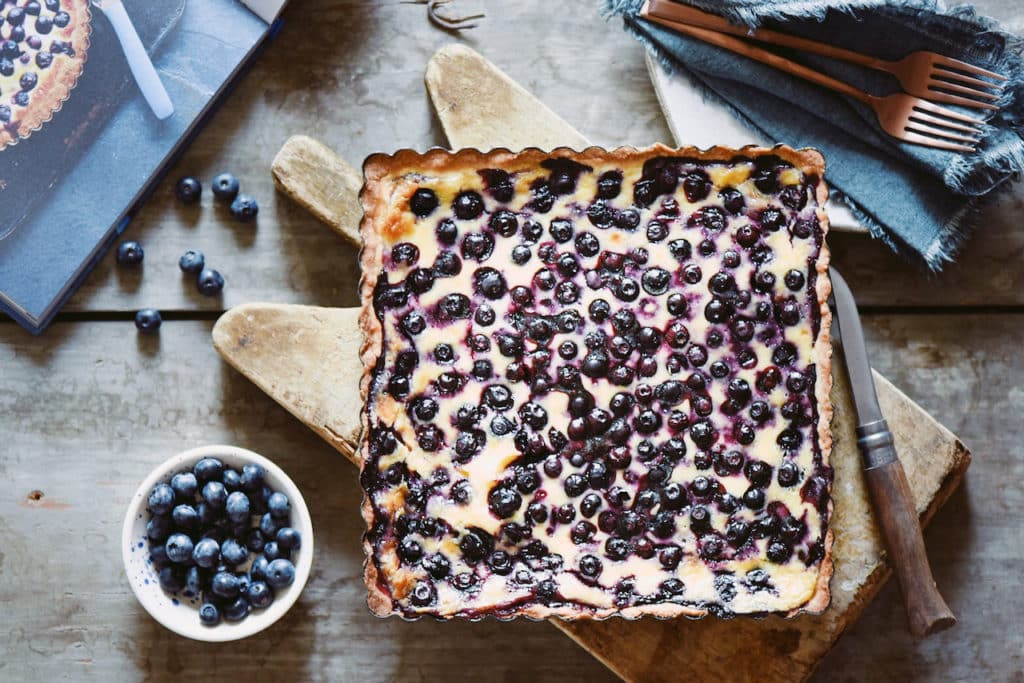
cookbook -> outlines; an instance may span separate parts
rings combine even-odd
[[[0,8],[0,308],[32,333],[40,333],[127,225],[145,197],[279,27],[278,16],[287,0],[16,0]]]

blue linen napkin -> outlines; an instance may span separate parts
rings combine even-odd
[[[689,76],[707,95],[722,100],[745,124],[768,139],[795,147],[814,146],[826,156],[829,189],[847,201],[860,221],[899,253],[918,258],[935,271],[951,260],[974,223],[980,203],[1002,189],[1024,166],[1024,61],[1021,56],[1022,42],[966,6],[944,10],[933,0],[907,0],[893,5],[880,0],[853,0],[839,4],[816,0],[692,0],[690,4],[749,26],[763,26],[887,59],[898,59],[917,49],[931,50],[1007,76],[998,114],[989,116],[984,136],[975,153],[954,153],[903,143],[883,133],[872,110],[860,103],[773,68],[639,18],[643,0],[604,0],[607,15],[623,15],[626,26],[669,70]],[[801,52],[787,51],[785,55],[878,96],[899,91],[899,83],[888,74]],[[982,110],[964,110],[974,116],[982,115]]]

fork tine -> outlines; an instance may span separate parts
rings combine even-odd
[[[978,125],[982,125],[984,121],[938,105],[920,98],[915,98],[914,108],[956,120]]]
[[[931,78],[927,88],[931,91],[945,90],[950,92],[967,94],[978,98],[993,101],[999,99],[999,94],[981,91],[965,86],[943,81],[933,78]]]
[[[964,152],[972,152],[976,151],[974,147],[964,145],[945,141],[910,132],[904,131],[899,137],[904,141],[935,148]]]
[[[918,93],[932,101],[965,106],[963,107],[983,109],[993,111],[997,111],[999,107],[991,103],[959,96],[936,90],[930,90],[926,93]]]
[[[949,131],[922,123],[914,121],[908,121],[905,127],[905,131],[916,133],[963,143],[977,144],[980,141],[976,138]]]
[[[950,129],[971,133],[981,134],[981,130],[975,127],[964,124],[951,121],[920,111],[915,110],[910,113],[910,118],[926,123]]]
[[[933,65],[938,65],[949,69],[953,69],[987,77],[1002,81],[1008,80],[1006,76],[990,71],[981,68],[965,62],[937,54],[932,54]]]
[[[946,81],[975,86],[978,88],[986,88],[998,90],[1002,90],[1002,84],[995,83],[957,73],[953,71],[947,71],[940,67],[936,67],[930,74],[931,81],[947,82]]]

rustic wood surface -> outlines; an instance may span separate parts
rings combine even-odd
[[[846,376],[837,372],[832,393],[834,446],[831,462],[838,483],[834,490],[835,511],[831,527],[835,535],[830,609],[824,614],[791,620],[654,620],[567,623],[552,619],[553,624],[628,681],[673,681],[680,677],[726,681],[730,677],[783,683],[807,678],[843,631],[853,624],[889,574],[869,499],[854,431],[856,422]],[[360,425],[350,397],[358,393],[358,374],[346,371],[359,365],[360,342],[350,332],[358,310],[274,304],[249,304],[230,310],[219,319],[213,331],[214,344],[223,357],[288,410],[354,462]],[[883,378],[876,376],[881,406],[893,432],[907,478],[902,479],[911,508],[928,520],[956,489],[970,461],[962,442]],[[316,377],[327,367],[338,369],[333,391],[325,391]]]
[[[609,671],[549,625],[524,622],[439,625],[376,620],[365,610],[359,543],[362,524],[353,506],[360,494],[350,466],[338,453],[225,363],[209,344],[212,319],[228,305],[263,300],[326,306],[355,306],[356,254],[302,208],[274,192],[269,168],[278,149],[294,133],[320,138],[357,167],[368,152],[445,143],[422,86],[425,63],[440,46],[463,39],[598,144],[644,144],[669,137],[645,72],[641,50],[617,25],[599,18],[592,0],[574,0],[562,12],[541,1],[487,4],[488,19],[460,39],[428,26],[422,5],[364,0],[293,0],[283,31],[154,195],[127,233],[148,248],[142,277],[116,271],[106,258],[52,329],[36,340],[8,321],[0,327],[0,680],[237,678],[255,680],[614,680]],[[1024,595],[1018,585],[1024,554],[1024,449],[1021,438],[1024,308],[1023,233],[1018,226],[1024,190],[1019,186],[989,209],[959,263],[939,277],[923,276],[862,237],[838,236],[832,241],[837,261],[862,301],[875,367],[965,441],[976,456],[966,480],[924,534],[937,580],[961,621],[954,629],[917,643],[906,633],[899,595],[891,581],[825,659],[813,681],[1024,680]],[[317,528],[318,556],[306,593],[286,619],[260,636],[231,646],[197,645],[166,632],[141,610],[121,574],[118,543],[124,505],[153,464],[187,446],[224,441],[255,449],[279,461],[305,491]],[[170,197],[173,177],[190,172],[208,180],[220,170],[233,170],[262,203],[258,227],[234,226],[207,198],[200,209],[178,207]],[[176,259],[187,248],[202,248],[229,280],[222,300],[202,299],[180,278]],[[147,304],[171,311],[158,340],[137,339],[129,316]],[[1006,16],[1015,0],[987,0],[986,13]]]

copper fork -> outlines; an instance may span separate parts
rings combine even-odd
[[[792,48],[860,65],[869,68],[886,72],[897,78],[906,93],[931,100],[973,108],[995,110],[1005,76],[931,51],[915,51],[896,61],[884,60],[845,49],[767,29],[749,30],[745,27],[734,25],[722,17],[668,0],[649,0],[645,9],[651,19],[656,17],[716,31],[753,39],[765,43]],[[996,83],[984,80],[978,76],[993,79]]]
[[[874,112],[882,129],[891,136],[906,142],[941,149],[963,152],[973,152],[982,132],[983,121],[917,97],[899,93],[882,96],[872,95],[843,82],[740,39],[715,31],[697,27],[648,14],[644,9],[641,16],[677,31],[774,67],[850,97],[870,107]]]

